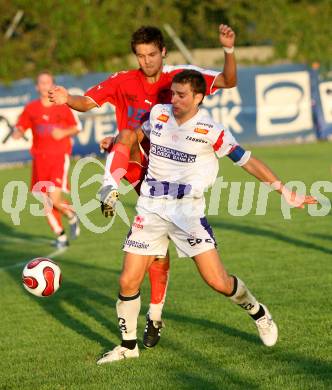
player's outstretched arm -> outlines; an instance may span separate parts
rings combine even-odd
[[[56,140],[60,140],[64,138],[74,136],[78,134],[79,133],[79,129],[76,127],[70,127],[66,129],[58,128],[54,128],[51,134],[52,134],[52,137]]]
[[[78,111],[83,112],[87,111],[97,106],[97,104],[90,98],[86,96],[70,95],[67,89],[62,86],[56,86],[48,92],[48,97],[50,102],[60,105],[63,104],[67,104],[71,108]]]
[[[285,186],[276,175],[272,172],[270,168],[261,161],[256,158],[251,156],[247,163],[241,166],[243,169],[256,178],[261,181],[272,187],[283,196],[288,203],[294,207],[303,208],[305,204],[314,204],[318,203],[316,198],[306,195],[301,195],[289,190]]]
[[[227,25],[221,24],[219,27],[219,40],[224,49],[225,57],[224,67],[223,72],[218,75],[214,83],[214,87],[221,88],[231,88],[237,86],[237,70],[236,61],[234,53],[235,34],[231,27]]]

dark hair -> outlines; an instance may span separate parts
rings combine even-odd
[[[142,26],[132,34],[131,45],[132,50],[135,55],[136,53],[136,45],[141,44],[146,44],[153,43],[158,47],[161,52],[164,47],[165,47],[164,40],[162,32],[158,28],[151,26]]]
[[[206,91],[206,82],[203,76],[200,72],[193,69],[187,69],[180,72],[175,75],[172,81],[173,83],[186,84],[190,84],[192,91],[196,94],[200,93],[203,94],[203,98],[204,98]]]

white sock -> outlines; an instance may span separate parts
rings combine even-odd
[[[237,277],[233,276],[234,280],[234,289],[232,295],[228,297],[232,302],[238,305],[244,309],[250,314],[253,315],[257,313],[259,309],[259,303],[256,299],[251,293],[242,280]]]
[[[154,304],[150,303],[148,313],[150,320],[157,321],[161,321],[161,317],[164,304],[165,301],[163,300],[162,302],[158,304]]]
[[[118,187],[118,185],[116,181],[111,174],[110,170],[111,168],[112,161],[114,157],[115,152],[110,152],[107,157],[105,167],[103,181],[103,187],[110,185],[114,188],[117,189]]]
[[[141,304],[140,291],[136,295],[129,297],[124,297],[119,294],[119,298],[116,304],[116,308],[117,312],[119,327],[121,334],[123,340],[133,340],[137,339],[137,320],[139,315]]]

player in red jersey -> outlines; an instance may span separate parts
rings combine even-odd
[[[147,117],[153,105],[157,103],[170,103],[171,96],[170,91],[171,82],[174,75],[186,68],[190,67],[200,71],[204,76],[207,86],[206,95],[211,94],[219,88],[230,88],[235,86],[237,81],[236,64],[234,53],[235,34],[228,25],[219,25],[219,41],[224,48],[225,56],[225,62],[223,72],[210,71],[189,65],[175,66],[162,65],[166,54],[166,49],[161,31],[154,27],[142,27],[133,34],[131,43],[132,51],[136,56],[140,69],[118,72],[86,92],[84,96],[71,96],[65,88],[58,86],[49,92],[50,101],[59,104],[67,103],[71,108],[84,112],[108,102],[115,106],[117,122],[119,133],[113,146],[111,137],[103,140],[102,145],[110,152],[107,158],[103,186],[100,192],[101,205],[104,216],[113,216],[118,193],[117,189],[120,181],[123,176],[139,190],[141,181],[145,174],[146,162],[146,145],[135,145],[136,138],[133,129],[137,128]],[[144,346],[153,347],[159,340],[162,326],[161,315],[167,288],[169,268],[169,260],[167,257],[153,262],[149,270],[151,289],[151,300],[144,337]]]
[[[45,204],[46,216],[50,226],[57,237],[53,244],[59,248],[64,247],[68,245],[68,240],[63,227],[61,215],[64,215],[69,221],[71,237],[76,238],[79,234],[79,228],[77,216],[67,201],[63,199],[62,192],[69,192],[67,176],[70,162],[69,159],[72,149],[72,143],[71,136],[76,135],[79,130],[79,124],[69,107],[65,105],[55,105],[49,102],[48,97],[48,92],[54,85],[53,76],[48,72],[43,72],[38,75],[37,79],[36,88],[40,96],[40,98],[27,104],[18,119],[13,137],[17,139],[21,138],[26,130],[31,129],[33,138],[31,151],[32,159],[32,169],[31,192],[43,193]]]

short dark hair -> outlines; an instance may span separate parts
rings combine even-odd
[[[172,81],[173,83],[186,84],[190,84],[192,90],[195,94],[199,93],[203,94],[203,99],[206,93],[206,82],[203,76],[199,71],[192,69],[187,69],[180,72],[175,75]]]
[[[156,27],[150,26],[142,26],[132,34],[131,45],[132,50],[135,55],[136,53],[136,45],[141,44],[146,44],[153,43],[158,47],[161,52],[164,47],[165,47],[163,34],[162,34],[161,30]]]

